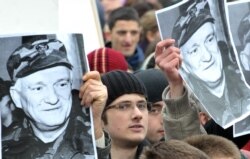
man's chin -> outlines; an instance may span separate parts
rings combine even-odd
[[[134,146],[138,146],[138,144],[139,144],[146,138],[135,138],[131,140],[128,142],[128,145],[132,146],[130,147]]]
[[[144,135],[137,135],[130,138],[132,139],[131,142],[135,141],[133,142],[138,143],[139,143],[145,139],[147,137]]]
[[[56,121],[50,120],[41,122],[43,123],[37,124],[37,126],[40,130],[44,130],[51,131],[58,129],[61,127],[62,127],[66,124],[67,120],[68,119],[63,118],[65,119],[61,119]]]
[[[124,56],[127,57],[128,57],[132,56],[134,52],[130,50],[126,50],[128,49],[122,51]]]
[[[212,88],[215,88],[221,85],[222,81],[222,77],[218,77],[220,78],[213,79],[206,82],[207,85]]]

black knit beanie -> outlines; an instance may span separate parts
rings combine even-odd
[[[168,82],[165,75],[161,70],[152,68],[152,69],[141,70],[134,73],[137,78],[141,79],[145,86],[148,94],[148,101],[153,103],[157,102],[162,101],[162,94],[164,90],[168,85]]]
[[[101,79],[104,85],[106,85],[108,92],[108,99],[106,105],[107,106],[111,104],[114,100],[121,96],[125,94],[137,93],[145,96],[146,100],[147,98],[147,94],[146,89],[142,81],[135,76],[134,74],[124,71],[119,70],[115,70],[113,71],[112,71],[102,74]]]

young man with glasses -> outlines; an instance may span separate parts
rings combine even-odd
[[[98,156],[99,159],[106,159],[113,158],[111,159],[121,158],[125,159],[129,158],[134,159],[138,159],[146,145],[150,145],[145,138],[148,131],[148,123],[150,116],[157,115],[155,116],[161,115],[162,107],[155,107],[157,102],[150,109],[146,109],[146,105],[149,106],[151,105],[145,101],[147,100],[153,102],[148,95],[147,97],[146,89],[141,79],[138,78],[133,74],[123,71],[112,71],[101,76],[97,71],[90,71],[83,76],[84,83],[81,87],[79,96],[82,100],[82,105],[89,106],[91,105],[93,114],[95,134]],[[177,112],[173,111],[170,111],[165,120],[167,127],[166,139],[176,138],[176,133],[178,137],[179,135],[189,133],[190,126],[182,130],[177,125],[186,121],[176,119]],[[192,123],[191,126],[199,127],[199,121]],[[191,128],[195,134],[199,134],[195,129]],[[155,83],[151,84],[156,88],[153,90],[158,90]],[[198,119],[197,111],[190,116],[196,115]],[[103,125],[106,131],[103,131],[102,127]],[[154,92],[148,91],[149,94]],[[173,105],[173,110],[176,110]],[[200,132],[199,128],[196,129]]]
[[[93,111],[95,134],[98,150],[103,152],[101,158],[109,157],[107,158],[118,159],[122,158],[125,159],[138,159],[142,151],[144,146],[149,144],[145,140],[148,128],[148,112],[149,106],[147,100],[147,94],[146,89],[142,81],[133,74],[125,71],[116,70],[103,74],[100,81],[100,74],[94,71],[87,73],[83,78],[84,84],[81,88],[80,98],[82,98],[82,104],[88,105],[92,105]],[[107,137],[102,129],[102,126],[109,135],[111,139],[111,149],[107,142]]]
[[[108,99],[106,105],[104,109],[102,118],[104,124],[104,128],[109,134],[111,138],[111,149],[110,156],[112,159],[125,158],[139,158],[139,154],[141,153],[143,145],[144,145],[143,141],[145,138],[148,128],[148,116],[147,99],[147,95],[146,90],[142,82],[138,79],[132,74],[124,71],[114,71],[107,73],[102,76],[102,81],[107,88],[108,92]]]

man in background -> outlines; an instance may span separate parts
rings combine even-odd
[[[134,71],[138,69],[141,65],[144,59],[144,54],[142,50],[138,45],[140,39],[141,29],[139,16],[136,10],[131,7],[120,7],[120,8],[113,10],[110,14],[108,21],[108,23],[111,35],[111,40],[106,45],[106,47],[109,47],[121,52],[125,57],[128,63],[132,68]]]

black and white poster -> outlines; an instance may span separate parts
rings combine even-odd
[[[70,159],[92,159],[96,158],[96,153],[93,127],[89,108],[83,108],[80,104],[80,100],[78,95],[82,76],[88,69],[86,62],[86,56],[84,52],[83,38],[82,34],[45,34],[41,35],[31,35],[4,37],[0,37],[0,81],[1,97],[0,95],[2,130],[2,159],[31,159],[38,158],[45,159],[50,158],[57,159],[61,158]]]
[[[232,40],[233,40],[232,44],[235,54],[238,63],[242,73],[242,77],[244,80],[248,88],[250,89],[250,35],[250,1],[248,0],[240,0],[242,1],[237,1],[228,3],[226,8],[228,13],[228,25],[231,32],[229,32]],[[249,134],[250,132],[250,116],[248,116],[248,117],[239,122],[235,123],[234,126],[234,133],[236,137],[242,135]]]
[[[238,61],[239,65],[242,70],[244,79],[246,80],[246,84],[250,85],[250,28],[250,1],[235,1],[237,2],[233,2],[227,3],[228,13],[228,24],[233,42],[236,55],[238,57]]]
[[[233,42],[230,35],[230,30],[227,22],[227,18],[225,1],[211,0],[203,0],[189,1],[185,0],[177,4],[163,9],[156,12],[156,15],[161,36],[162,39],[170,38],[174,38],[176,42],[175,45],[181,49],[181,55],[183,59],[182,65],[180,69],[181,76],[200,101],[211,117],[220,125],[224,128],[231,126],[236,123],[239,123],[250,114],[250,90],[247,86],[244,80],[242,71],[239,66],[238,61],[238,57],[232,46]],[[246,133],[246,129],[241,131]]]

